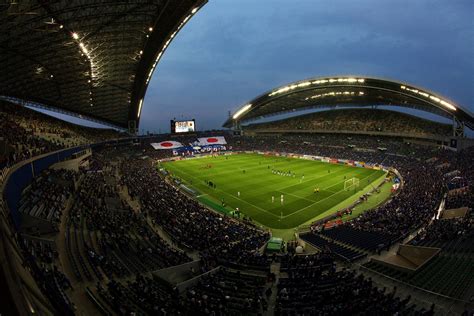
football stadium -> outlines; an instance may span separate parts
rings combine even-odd
[[[474,149],[472,104],[464,104],[437,91],[435,82],[451,83],[441,73],[420,84],[411,80],[418,72],[403,72],[406,77],[382,78],[367,72],[355,74],[314,73],[296,78],[298,71],[266,73],[268,54],[256,67],[245,49],[229,52],[230,57],[273,79],[271,86],[259,84],[263,81],[238,70],[221,70],[217,45],[191,52],[189,37],[182,52],[173,49],[183,32],[204,43],[203,29],[215,31],[238,25],[247,31],[236,1],[217,11],[218,1],[197,0],[149,1],[71,1],[8,0],[0,4],[0,283],[0,315],[433,315],[474,315]],[[171,72],[186,70],[199,73],[193,86],[180,86],[172,105],[145,101],[145,97],[167,99],[165,90],[155,90],[154,71],[164,63],[179,63]],[[271,19],[291,30],[291,23],[277,19],[286,9],[267,10],[268,1],[259,13],[270,11]],[[218,46],[244,45],[245,39],[226,34]],[[420,63],[438,59],[434,48],[412,57]],[[206,73],[201,75],[192,61],[202,55],[210,60]],[[308,2],[287,9],[289,13],[328,6]],[[262,16],[263,40],[252,44],[256,51],[269,44],[265,21]],[[215,97],[215,108],[179,105],[181,101],[209,103]],[[229,94],[212,80],[227,82],[233,77]],[[221,117],[222,97],[233,110]],[[331,17],[330,25],[341,17],[330,10],[319,13]],[[191,95],[193,87],[201,93],[203,81],[210,95]],[[157,86],[179,85],[178,75]],[[356,56],[359,45],[369,45],[365,36],[350,51]],[[346,65],[347,55],[334,54],[337,63]],[[469,71],[469,65],[455,69],[456,76]],[[255,11],[247,8],[250,20],[261,4],[253,3]],[[462,99],[466,90],[451,82]],[[147,123],[161,132],[143,132]],[[237,15],[235,20],[226,20],[223,11]],[[292,48],[297,47],[297,35],[288,31],[294,42]],[[253,86],[246,91],[238,81]],[[306,32],[302,50],[307,54]],[[223,22],[211,14],[222,13]],[[156,107],[155,117],[146,111]],[[183,65],[182,56],[193,65]],[[316,23],[313,17],[304,23]]]

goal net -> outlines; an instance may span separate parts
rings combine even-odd
[[[357,178],[353,178],[346,180],[344,183],[344,190],[348,191],[353,190],[355,190],[359,188],[359,179]]]

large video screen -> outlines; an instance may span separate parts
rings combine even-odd
[[[195,124],[195,120],[177,121],[171,120],[171,132],[174,133],[184,133],[195,132],[196,129]]]

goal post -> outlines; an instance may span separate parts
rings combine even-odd
[[[360,184],[360,180],[357,178],[350,178],[352,179],[345,180],[344,183],[344,190],[347,191],[354,190],[358,189]]]

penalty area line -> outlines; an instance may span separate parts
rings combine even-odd
[[[276,215],[275,214],[264,209],[258,206],[241,199],[240,198],[235,196],[232,194],[227,192],[220,189],[215,189],[213,190],[218,191],[233,198],[241,201],[248,205],[249,205],[268,214],[273,216],[274,217],[280,218],[280,216]],[[187,175],[192,178],[200,180],[199,178],[192,175],[183,171],[181,171],[182,173]],[[205,195],[210,195],[208,194],[202,194]]]
[[[343,189],[339,191],[338,191],[335,193],[314,203],[300,209],[290,214],[283,216],[283,218],[285,218],[291,216],[309,208],[323,201],[328,199],[341,192],[345,191],[347,191]],[[365,180],[366,179],[372,175],[370,175],[360,180],[361,181]]]

